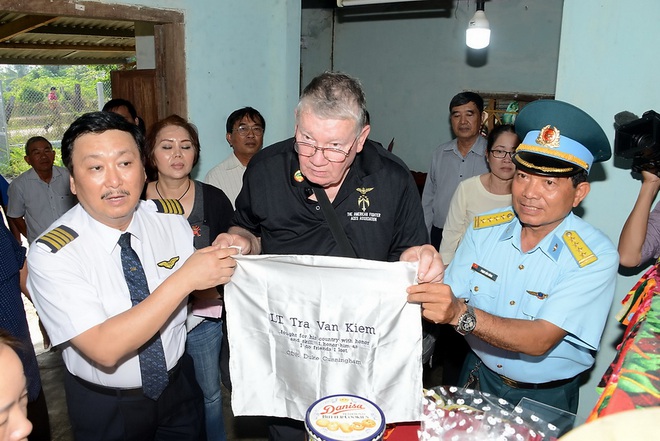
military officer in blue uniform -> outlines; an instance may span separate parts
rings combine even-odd
[[[518,168],[512,186],[512,207],[477,216],[458,249],[456,256],[447,269],[443,284],[420,285],[409,289],[409,301],[422,303],[424,317],[436,323],[451,323],[467,340],[471,349],[462,370],[459,382],[503,398],[516,405],[524,396],[575,414],[578,407],[580,374],[593,365],[613,297],[618,263],[616,248],[604,234],[571,212],[589,194],[590,186],[586,179],[594,161],[608,160],[611,153],[608,139],[598,124],[585,112],[563,101],[542,100],[528,104],[520,113],[516,121],[516,129],[523,142],[512,159]]]

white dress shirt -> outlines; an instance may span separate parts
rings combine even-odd
[[[205,177],[205,182],[216,187],[221,189],[227,196],[231,202],[235,209],[235,201],[242,188],[243,176],[247,166],[242,165],[233,152],[230,156],[222,162],[210,170]]]
[[[63,225],[75,231],[79,236],[55,252],[38,239],[30,248],[28,259],[29,274],[28,285],[38,312],[54,345],[62,344],[63,359],[69,372],[92,383],[115,388],[141,388],[141,378],[137,351],[113,368],[98,366],[69,343],[71,339],[132,307],[129,290],[124,278],[118,241],[122,231],[106,226],[93,219],[80,204],[53,223],[49,229]],[[131,244],[141,260],[151,292],[155,290],[166,278],[179,268],[194,251],[191,228],[183,216],[158,213],[153,201],[141,201],[127,230],[132,234]],[[186,300],[183,300],[160,331],[168,370],[175,366],[185,349],[186,331]],[[176,257],[180,258],[170,269],[157,263],[167,262]]]

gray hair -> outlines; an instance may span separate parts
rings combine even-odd
[[[358,134],[367,123],[366,102],[365,95],[359,80],[341,72],[332,72],[328,71],[314,78],[304,89],[296,109],[296,122],[298,122],[301,112],[307,110],[319,117],[330,119],[350,119],[355,120]]]

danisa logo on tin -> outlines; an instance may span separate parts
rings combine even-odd
[[[348,404],[337,405],[329,404],[324,406],[322,411],[319,413],[322,415],[336,415],[341,413],[346,412],[357,410],[365,410],[364,405],[357,403],[352,402]]]

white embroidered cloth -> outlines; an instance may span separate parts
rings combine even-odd
[[[381,407],[388,423],[419,420],[422,405],[421,326],[420,306],[406,302],[406,288],[415,282],[417,264],[402,262],[383,262],[335,257],[287,255],[237,256],[237,268],[225,290],[232,384],[232,408],[235,415],[267,415],[304,420],[307,408],[317,399],[334,394],[353,394],[369,399]]]

